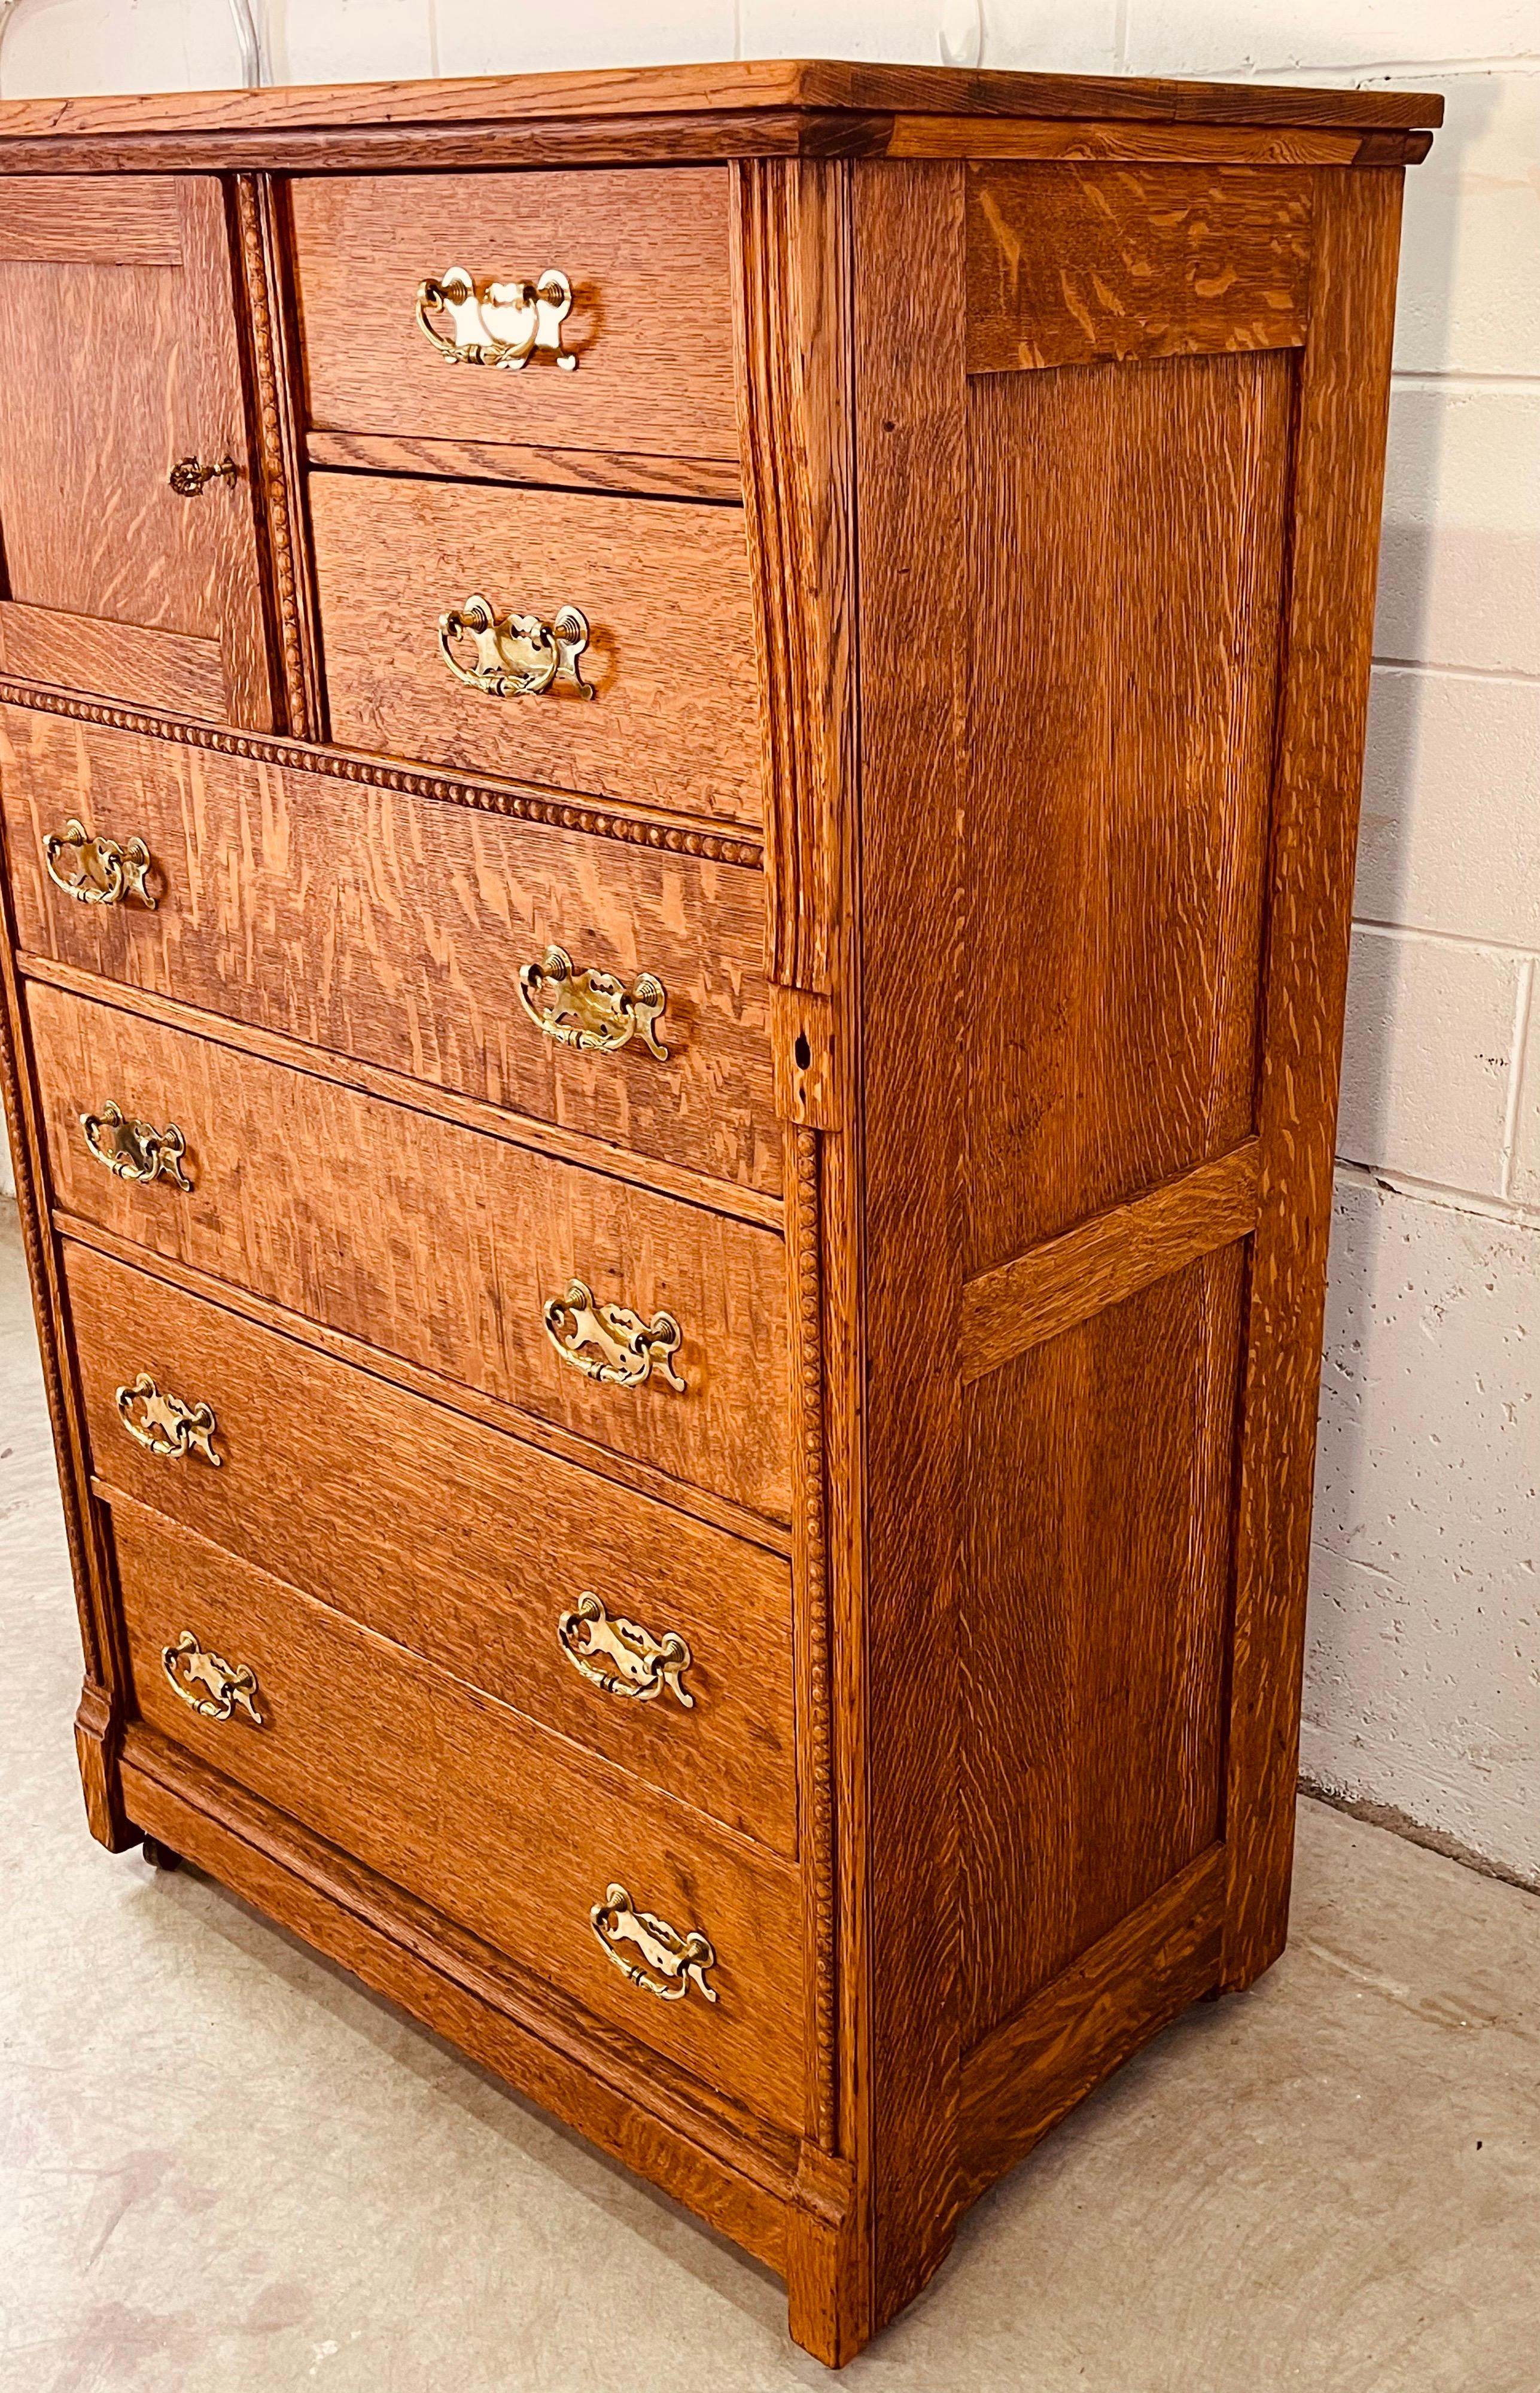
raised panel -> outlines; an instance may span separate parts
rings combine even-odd
[[[1234,1422],[1245,1247],[1239,1244],[1168,1277],[974,1383],[964,1394],[964,1557],[961,1624],[963,1876],[969,2045],[980,2041],[1220,1837]]]
[[[5,405],[0,408],[0,595],[22,611],[7,634],[7,670],[86,691],[261,726],[272,722],[224,195],[211,177],[136,178],[49,178],[46,203],[0,184],[0,347],[6,360]],[[188,499],[170,487],[171,466],[189,454],[214,464],[228,455],[237,474]]]
[[[972,622],[968,815],[965,1265],[969,1275],[1009,1262],[1036,1242],[1237,1144],[1252,1127],[1263,883],[1268,839],[1293,380],[1291,361],[1276,353],[992,377],[971,384]]]

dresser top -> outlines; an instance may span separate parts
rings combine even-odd
[[[1020,121],[1397,131],[1440,124],[1442,97],[1397,90],[1328,89],[793,59],[617,69],[501,77],[382,82],[189,93],[20,99],[0,104],[0,141],[107,136],[318,133],[364,127],[478,127],[593,121],[652,125],[654,139],[634,144],[638,154],[668,155],[668,120],[688,119],[760,121],[764,138],[734,140],[732,150],[785,148],[786,119],[821,119],[828,151],[920,154],[952,148],[939,129],[929,142],[922,127],[946,121]],[[892,120],[906,120],[908,137],[894,143]]]

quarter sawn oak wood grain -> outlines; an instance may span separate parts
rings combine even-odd
[[[65,1268],[98,1479],[323,1601],[538,1720],[789,1856],[796,1854],[789,1575],[779,1559],[585,1474],[531,1445],[513,1440],[70,1243]],[[695,1706],[614,1699],[582,1680],[557,1645],[556,1618],[587,1589],[600,1594],[609,1614],[685,1636],[693,1658],[685,1681]],[[194,1391],[215,1409],[224,1468],[179,1471],[124,1435],[114,1392],[147,1369],[161,1387]]]
[[[321,430],[736,460],[725,170],[709,167],[555,174],[301,177],[291,190],[310,425]],[[574,298],[561,338],[577,369],[560,372],[551,357],[537,354],[520,373],[450,363],[429,345],[414,320],[417,288],[459,264],[482,290],[489,281],[535,281],[551,267],[567,274]]]
[[[86,1659],[75,1738],[91,1832],[182,1851],[782,2272],[793,2339],[841,2366],[927,2282],[964,2207],[1190,2001],[1251,1984],[1285,1942],[1326,1228],[1402,179],[1442,112],[1427,96],[798,61],[0,106],[0,1043]],[[574,372],[448,364],[413,324],[418,283],[458,264],[482,281],[569,272]],[[475,695],[437,656],[438,617],[476,595],[504,610],[587,613],[594,700]],[[518,969],[557,943],[582,967],[662,978],[669,1058],[557,1049],[519,1011]],[[603,1301],[677,1317],[685,1390],[596,1384],[556,1355],[541,1312],[578,1275]],[[686,1636],[696,1705],[618,1703],[563,1658],[555,1618],[585,1586],[648,1630]],[[714,1944],[722,2002],[659,2003],[601,1954],[588,1915],[610,1884]],[[77,816],[103,838],[149,840],[152,903],[86,904],[46,875],[42,842]],[[197,1716],[171,1691],[162,1650],[188,1627],[258,1672],[266,1725]],[[86,1152],[80,1116],[108,1101],[185,1135],[191,1188],[124,1180]],[[125,1435],[116,1397],[140,1372],[215,1415],[221,1467],[150,1455]],[[183,503],[164,477],[195,450],[235,474]]]
[[[333,789],[314,776],[0,709],[0,803],[7,819],[20,941],[24,949],[332,1050],[745,1186],[776,1193],[781,1177],[762,966],[763,896],[757,875],[707,860],[601,841],[374,788]],[[517,1002],[518,973],[553,945],[627,982],[651,972],[668,992],[659,1034],[670,1055],[661,1063],[636,1041],[615,1056],[579,1053],[542,1035]],[[47,878],[43,842],[82,809],[104,835],[144,838],[154,862],[156,909],[75,904]],[[314,970],[318,935],[329,955],[325,972]]]
[[[789,1510],[786,1320],[783,1249],[777,1236],[299,1073],[34,984],[27,1004],[48,1116],[48,1158],[57,1202],[69,1213],[464,1382],[501,1402],[783,1519]],[[542,1307],[581,1276],[600,1302],[619,1302],[647,1320],[665,1310],[681,1325],[680,1393],[653,1377],[637,1388],[595,1383],[558,1357],[542,1327]],[[79,1117],[113,1098],[133,1118],[183,1128],[191,1159],[192,1192],[127,1183],[102,1169],[85,1147]]]
[[[760,817],[759,764],[753,730],[754,652],[742,514],[719,506],[327,473],[310,477],[327,696],[333,737],[351,747],[516,776],[537,783],[755,825]],[[549,625],[566,605],[581,608],[592,630],[581,668],[594,698],[557,686],[542,696],[496,698],[463,687],[447,669],[437,645],[439,617],[481,595],[497,612],[534,613]]]
[[[585,1771],[571,1748],[428,1664],[139,1507],[117,1500],[111,1517],[138,1712],[150,1725],[513,1957],[555,1979],[588,2007],[724,2088],[774,2123],[794,2126],[800,2112],[800,2010],[780,1999],[779,1970],[798,1953],[795,1871],[596,1765]],[[716,2005],[698,1996],[668,2004],[628,1983],[599,1946],[588,1916],[614,1881],[679,1929],[703,1928],[718,1953]],[[189,1626],[205,1648],[254,1669],[263,1722],[202,1720],[172,1692],[161,1656]]]

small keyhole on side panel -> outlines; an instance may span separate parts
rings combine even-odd
[[[811,1061],[811,1047],[805,1032],[799,1032],[795,1041],[793,1053],[798,1068],[806,1071]]]

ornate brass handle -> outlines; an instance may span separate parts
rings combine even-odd
[[[213,1652],[205,1650],[190,1628],[182,1630],[176,1644],[161,1650],[163,1669],[174,1693],[202,1718],[218,1721],[228,1720],[238,1705],[257,1728],[266,1724],[254,1701],[259,1692],[256,1675],[247,1665],[233,1666]],[[201,1695],[196,1690],[201,1687],[208,1692]]]
[[[440,276],[425,279],[417,289],[415,320],[429,343],[449,361],[520,371],[538,349],[554,353],[558,369],[574,373],[580,360],[562,347],[562,326],[572,307],[572,288],[565,273],[548,268],[534,284],[523,280],[487,282],[478,295],[473,276],[463,268],[452,267]],[[448,334],[428,320],[433,313],[448,314],[453,332]]]
[[[537,615],[495,612],[488,598],[475,594],[438,619],[437,635],[440,657],[455,678],[472,689],[495,698],[542,695],[559,684],[592,700],[597,693],[581,677],[579,660],[589,641],[590,627],[584,615],[575,607],[563,606],[548,627]],[[467,666],[455,652],[455,644],[467,636],[474,645],[476,662]]]
[[[540,961],[521,965],[518,979],[519,998],[527,1015],[548,1039],[577,1050],[613,1053],[624,1048],[635,1035],[658,1060],[667,1060],[669,1051],[657,1040],[654,1026],[666,1008],[666,990],[653,974],[641,973],[630,991],[617,976],[591,966],[578,972],[564,948],[552,945]]]
[[[125,844],[89,834],[81,819],[68,818],[63,833],[48,832],[43,842],[46,868],[56,886],[80,902],[113,906],[132,897],[152,911],[159,902],[147,884],[151,860],[142,837],[133,836]],[[69,870],[62,869],[62,859],[68,859]]]
[[[616,1302],[596,1305],[590,1288],[574,1278],[562,1298],[547,1299],[542,1314],[548,1338],[562,1359],[592,1380],[632,1388],[646,1381],[655,1367],[672,1389],[684,1392],[686,1380],[673,1367],[672,1359],[682,1341],[682,1328],[669,1313],[659,1311],[650,1323]]]
[[[233,459],[228,454],[215,464],[203,464],[194,455],[183,456],[172,466],[168,477],[170,488],[185,498],[198,498],[212,480],[220,479],[233,482],[239,476],[239,468]]]
[[[120,1386],[115,1393],[118,1414],[127,1434],[151,1454],[161,1458],[181,1458],[195,1455],[215,1467],[222,1467],[224,1458],[212,1444],[218,1426],[212,1407],[205,1402],[191,1406],[171,1393],[163,1393],[149,1372],[141,1372],[131,1385]]]
[[[591,1924],[601,1947],[629,1981],[664,2001],[679,2001],[686,1995],[693,1984],[709,2002],[718,2001],[717,1992],[707,1982],[704,1972],[717,1964],[713,1946],[699,1929],[680,1932],[655,1915],[634,1909],[629,1890],[617,1882],[608,1886],[604,1902],[591,1907]],[[634,1944],[643,1957],[640,1962],[629,1959],[616,1948],[621,1942]]]
[[[161,1131],[143,1120],[126,1118],[115,1101],[109,1101],[99,1114],[83,1113],[80,1119],[86,1145],[93,1157],[120,1179],[133,1183],[148,1183],[163,1178],[186,1194],[192,1190],[193,1181],[185,1170],[186,1144],[185,1135],[174,1122]]]
[[[563,1652],[585,1679],[610,1695],[646,1702],[654,1700],[667,1688],[684,1708],[694,1708],[695,1696],[683,1686],[682,1678],[693,1659],[687,1641],[673,1630],[659,1640],[635,1622],[621,1618],[610,1619],[603,1601],[588,1589],[580,1595],[576,1608],[560,1614],[557,1633]]]

